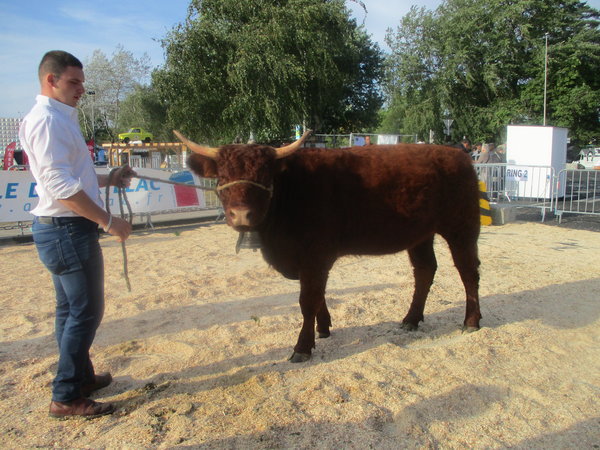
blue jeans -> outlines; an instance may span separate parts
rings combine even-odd
[[[81,386],[94,381],[94,369],[89,356],[89,351],[104,313],[104,266],[97,224],[82,217],[73,217],[51,218],[52,223],[40,223],[40,219],[35,217],[32,228],[34,241],[41,261],[51,273],[56,293],[56,310],[55,331],[59,352],[59,359],[56,377],[53,382],[52,401],[67,402],[81,397]]]

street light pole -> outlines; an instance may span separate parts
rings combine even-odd
[[[95,110],[95,91],[91,90],[87,91],[87,94],[92,96],[92,139],[94,148],[96,144],[95,139],[95,114],[94,116]]]
[[[544,82],[544,90],[543,113],[543,126],[546,126],[546,113],[547,91],[547,82],[548,60],[548,33],[545,33],[545,59]]]

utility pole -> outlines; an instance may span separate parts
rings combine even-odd
[[[548,38],[549,34],[545,32],[545,57],[544,84],[544,89],[543,112],[543,126],[546,126],[546,113],[547,107],[546,109],[547,97],[547,83],[548,61]]]

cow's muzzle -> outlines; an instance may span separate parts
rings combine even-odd
[[[251,227],[252,223],[252,212],[247,208],[231,208],[227,211],[232,227],[239,231],[243,231],[247,230]]]

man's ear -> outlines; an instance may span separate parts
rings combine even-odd
[[[47,85],[55,88],[58,77],[54,74],[50,72],[44,76]]]
[[[212,159],[203,156],[195,153],[190,155],[187,161],[188,165],[192,171],[201,177],[210,178],[218,178],[217,167],[216,162]]]

